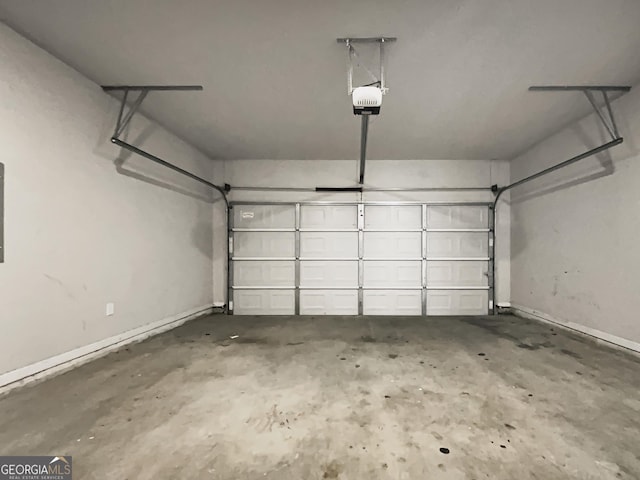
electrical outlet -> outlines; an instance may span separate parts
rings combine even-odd
[[[115,310],[115,306],[114,303],[111,302],[106,304],[106,316],[110,316],[114,315]]]

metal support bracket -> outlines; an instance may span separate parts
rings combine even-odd
[[[361,65],[374,81],[369,85],[378,85],[384,95],[389,91],[386,85],[385,70],[385,43],[394,42],[398,39],[395,37],[357,37],[353,38],[338,38],[336,42],[346,44],[348,57],[348,70],[347,74],[348,94],[351,95],[354,89],[353,84],[354,59],[359,58],[358,54],[353,44],[364,44],[379,43],[379,59],[378,74],[373,73],[370,69],[363,65]]]
[[[127,102],[129,91],[125,89],[122,101],[113,136],[113,138],[118,138],[127,127],[129,124],[133,116],[137,111],[148,94],[148,91],[142,89],[134,102],[129,108],[128,112],[124,114]]]
[[[134,146],[120,139],[120,135],[125,131],[134,115],[139,109],[149,92],[156,91],[202,91],[204,87],[196,85],[109,85],[102,87],[105,92],[120,91],[124,92],[113,136],[112,135],[111,142],[121,147],[190,178],[200,182],[218,191],[222,196],[228,209],[228,202],[226,194],[231,188],[226,185],[222,187],[170,163],[152,154]],[[127,111],[127,100],[131,91],[137,91],[139,94]]]
[[[117,139],[128,126],[133,116],[138,110],[149,92],[154,91],[202,91],[204,87],[197,85],[108,85],[102,86],[103,91],[108,92],[119,91],[124,92],[119,113],[116,124],[113,137]],[[139,92],[136,98],[126,114],[125,113],[129,92]]]
[[[600,120],[610,135],[612,140],[619,139],[619,134],[613,111],[611,107],[609,93],[616,92],[626,93],[630,91],[631,87],[627,86],[531,86],[528,91],[557,92],[583,92]],[[594,92],[598,92],[602,95],[607,114],[605,115],[598,106],[594,97]]]
[[[105,92],[119,91],[123,93],[120,108],[111,142],[135,154],[145,158],[214,189],[220,193],[225,204],[227,219],[227,229],[231,228],[231,213],[227,193],[232,188],[228,185],[219,186],[209,181],[148,152],[126,142],[119,138],[126,129],[150,91],[202,91],[203,87],[199,85],[107,85],[102,87]],[[226,302],[227,312],[232,313],[233,309],[233,302],[229,287]],[[227,286],[232,285],[232,279],[230,275],[230,260],[231,250],[227,255]],[[140,92],[127,110],[127,103],[130,92]],[[229,237],[230,250],[233,238]]]
[[[605,117],[597,105],[592,93],[591,91],[585,90],[584,93],[587,98],[591,104],[595,112],[611,136],[611,139],[614,140],[619,137],[618,131],[613,112],[611,108],[610,102],[608,96],[607,91],[601,91],[605,103],[609,118],[608,121]]]
[[[632,88],[628,86],[531,86],[528,91],[557,92],[580,92],[584,93],[601,121],[611,136],[611,140],[599,146],[519,180],[501,187],[494,184],[491,188],[495,195],[492,211],[491,224],[491,229],[493,233],[493,251],[495,256],[496,246],[496,227],[498,202],[502,194],[507,191],[577,162],[623,143],[623,139],[619,134],[608,93],[615,92],[628,93]],[[495,259],[491,266],[491,270],[493,305],[492,303],[493,313],[497,313],[495,279]],[[593,96],[593,92],[601,92],[607,112],[608,118],[602,113]]]

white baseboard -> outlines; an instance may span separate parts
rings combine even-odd
[[[594,337],[598,340],[639,353],[640,353],[640,343],[639,343],[595,329],[574,322],[558,319],[545,313],[523,306],[511,304],[510,308],[513,314],[529,319],[537,320],[567,328]]]
[[[0,375],[0,395],[15,388],[59,374],[108,354],[128,344],[135,343],[177,327],[190,320],[212,312],[212,304],[191,309],[183,313],[166,318],[78,348],[8,372]]]

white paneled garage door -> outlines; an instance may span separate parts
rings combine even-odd
[[[230,218],[231,310],[238,314],[271,315],[285,314],[390,315],[486,315],[491,307],[491,257],[490,207],[485,204],[303,204],[233,204]]]

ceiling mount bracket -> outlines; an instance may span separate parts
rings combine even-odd
[[[619,134],[612,107],[610,101],[609,93],[614,92],[628,93],[632,88],[628,86],[531,86],[528,91],[561,92],[583,92],[603,125],[610,135],[613,141],[619,138]],[[594,97],[594,92],[600,92],[603,98],[606,111],[606,116],[598,105]]]
[[[200,182],[218,191],[222,196],[228,209],[228,201],[226,197],[226,192],[224,188],[168,162],[152,154],[130,144],[120,139],[120,136],[128,126],[133,116],[138,110],[149,92],[154,91],[202,91],[203,87],[199,85],[111,85],[102,87],[105,92],[118,91],[124,92],[113,136],[111,138],[111,142],[123,148],[183,175]],[[136,91],[140,92],[129,109],[125,115],[125,113],[129,91]]]
[[[369,115],[375,115],[379,113],[383,95],[388,92],[385,74],[385,43],[396,42],[397,37],[346,37],[337,39],[337,43],[344,43],[347,48],[348,63],[347,68],[347,94],[353,97],[353,113],[361,116],[361,134],[360,157],[358,184],[361,188],[364,184],[365,176],[366,151],[369,122]],[[354,44],[378,44],[379,54],[378,74],[373,72],[365,65],[353,61],[359,57]],[[353,81],[354,63],[358,66],[362,67],[373,80],[373,82],[354,89]],[[357,99],[355,94],[359,94]]]
[[[117,139],[127,127],[133,116],[138,110],[149,92],[154,91],[202,91],[203,87],[199,85],[106,85],[102,87],[103,91],[108,92],[119,91],[124,92],[116,125],[112,139]],[[136,98],[126,114],[124,113],[127,103],[129,92],[139,92]]]
[[[383,94],[387,94],[388,90],[386,85],[385,72],[385,43],[394,42],[398,39],[395,37],[382,37],[352,37],[338,38],[336,42],[345,44],[347,48],[348,58],[348,70],[347,74],[348,90],[350,96],[354,91],[353,82],[354,58],[358,58],[358,54],[353,44],[364,44],[379,43],[379,61],[378,74],[373,73],[370,69],[363,65],[362,66],[374,81],[371,85],[378,84]]]

